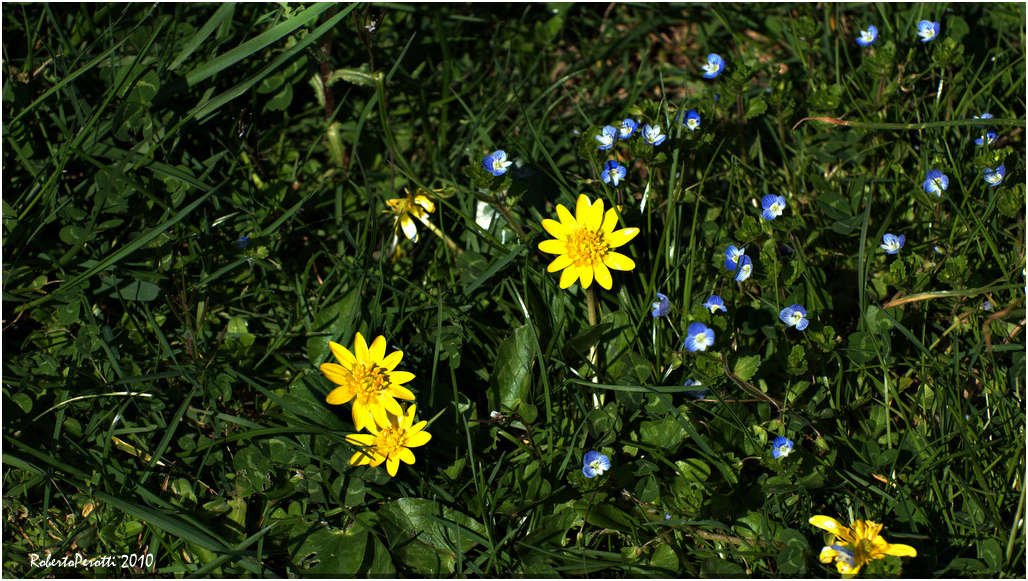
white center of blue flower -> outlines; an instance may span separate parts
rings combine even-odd
[[[596,475],[602,475],[604,469],[601,464],[601,460],[597,459],[590,463],[590,468],[594,471]]]

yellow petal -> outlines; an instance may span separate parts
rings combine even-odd
[[[602,287],[607,290],[612,289],[612,279],[610,271],[604,264],[599,264],[593,267],[594,275],[597,282]]]
[[[576,210],[577,212],[576,216],[579,224],[591,231],[598,231],[602,224],[603,214],[603,199],[599,199],[590,205],[588,198],[583,194],[579,197]]]
[[[819,561],[826,564],[832,562],[838,554],[839,552],[829,546],[825,546],[821,551],[819,557]]]
[[[564,231],[567,232],[573,227],[578,225],[578,221],[564,205],[558,204],[556,209],[560,224],[564,227]]]
[[[349,434],[345,437],[347,442],[358,446],[373,446],[375,437],[370,434]]]
[[[843,531],[847,531],[849,530],[835,519],[827,516],[819,515],[811,516],[808,522],[812,525],[834,534],[838,536]]]
[[[370,431],[374,432],[378,432],[378,425],[375,425],[374,408],[366,405],[359,401],[355,400],[352,409],[352,419],[357,430],[361,430],[366,428]]]
[[[396,475],[399,463],[399,459],[395,456],[390,456],[386,461],[387,471],[391,477]]]
[[[616,252],[607,252],[603,259],[603,264],[607,267],[615,270],[626,271],[633,270],[636,266],[635,262],[629,257]]]
[[[547,272],[553,273],[554,272],[565,269],[573,264],[573,260],[566,254],[560,254],[547,266]]]
[[[415,398],[414,394],[408,389],[402,386],[393,384],[385,392],[387,395],[404,400],[414,400]]]
[[[337,343],[330,341],[329,346],[334,356],[340,364],[349,367],[356,362],[354,355],[345,347]]]
[[[400,216],[399,221],[400,227],[406,237],[414,243],[418,243],[418,235],[416,225],[408,213],[405,213]]]
[[[617,248],[626,244],[634,238],[639,232],[639,228],[625,228],[611,233],[605,236],[609,248]]]
[[[589,288],[593,281],[594,273],[592,266],[580,266],[578,269],[582,287],[585,289]]]
[[[402,351],[396,351],[381,359],[379,363],[381,367],[391,371],[399,364],[402,359],[403,354]]]
[[[601,229],[608,235],[613,232],[617,225],[618,217],[617,210],[611,208],[605,213]]]
[[[329,380],[338,385],[343,386],[347,386],[351,383],[352,379],[351,375],[347,369],[337,364],[331,363],[325,363],[319,366],[319,369]]]
[[[382,361],[385,355],[386,343],[385,337],[380,335],[375,338],[368,351],[368,360],[376,362]],[[402,352],[400,356],[402,357]]]
[[[413,465],[415,462],[415,457],[412,451],[406,448],[402,448],[397,455],[399,460],[409,465]]]
[[[555,238],[559,240],[566,240],[568,236],[569,228],[563,224],[554,220],[548,218],[543,220],[541,224],[546,231]],[[563,206],[558,206],[559,208],[563,208]]]
[[[386,408],[381,405],[373,405],[368,408],[375,424],[380,428],[384,430],[392,425],[389,417]],[[380,400],[382,403],[391,402],[394,406],[399,407],[393,398],[384,398]]]
[[[407,383],[411,381],[415,378],[415,374],[405,371],[393,371],[389,374],[390,382],[393,384],[398,386],[401,384]],[[402,399],[408,399],[407,397]]]
[[[567,244],[565,240],[557,239],[548,239],[538,243],[538,248],[540,251],[552,254],[566,254],[567,250]]]
[[[326,398],[326,402],[331,405],[339,405],[344,404],[353,398],[353,393],[345,387],[338,387],[329,393]]]
[[[370,456],[362,451],[358,451],[351,456],[349,463],[354,466],[358,466],[362,465],[369,464],[371,460]]]
[[[382,406],[375,406],[379,407],[386,412],[398,418],[403,415],[403,410],[393,397],[381,397],[379,400]],[[388,419],[384,418],[385,412],[382,415],[384,421],[389,421]],[[380,425],[384,427],[384,423],[380,422]],[[376,414],[376,420],[380,417]]]
[[[359,331],[355,334],[354,352],[355,358],[359,361],[366,361],[368,358],[368,350],[366,341]]]
[[[415,197],[415,203],[419,205],[429,212],[434,212],[435,208],[434,203],[430,199],[425,196],[420,195]]]
[[[908,545],[902,544],[890,544],[886,550],[886,554],[901,557],[916,557],[917,555],[916,549]]]
[[[424,431],[418,431],[418,432],[406,438],[405,445],[410,448],[423,446],[431,440],[431,434]]]
[[[562,271],[560,278],[559,285],[561,289],[567,289],[578,280],[580,272],[582,268],[574,266],[570,266]],[[587,289],[587,286],[582,287]]]

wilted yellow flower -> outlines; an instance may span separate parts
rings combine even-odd
[[[382,423],[377,420],[367,427],[370,434],[352,434],[345,437],[349,443],[364,447],[350,458],[350,464],[356,466],[368,464],[377,466],[385,462],[387,471],[390,476],[395,476],[400,461],[412,465],[416,459],[410,448],[422,446],[431,440],[431,434],[424,431],[428,421],[413,423],[417,405],[411,405],[406,412],[399,415],[387,414],[387,421]]]
[[[357,430],[367,427],[374,427],[376,421],[380,426],[388,423],[387,412],[399,417],[404,413],[396,399],[415,400],[414,393],[401,385],[415,379],[413,373],[394,370],[402,359],[403,352],[397,351],[385,356],[386,342],[384,336],[378,336],[369,347],[359,331],[355,337],[354,353],[334,342],[328,343],[338,363],[324,363],[319,368],[330,381],[339,385],[326,398],[327,404],[338,405],[353,401],[352,417]]]
[[[880,535],[883,525],[868,521],[857,520],[848,528],[831,517],[819,515],[810,518],[809,523],[832,534],[833,538],[830,545],[823,548],[819,557],[820,562],[827,563],[835,562],[838,572],[848,579],[858,573],[862,566],[874,560],[883,558],[887,555],[902,557],[915,557],[917,553],[913,547],[902,544],[890,544]]]
[[[429,212],[434,212],[435,208],[434,204],[427,196],[421,195],[414,196],[405,190],[405,197],[386,201],[390,208],[382,213],[392,213],[397,215],[394,227],[396,232],[402,230],[407,238],[416,243],[418,239],[417,228],[411,216],[423,221]]]
[[[559,286],[564,290],[580,279],[583,288],[588,288],[594,280],[608,291],[612,286],[611,269],[626,271],[634,269],[636,265],[632,259],[611,249],[620,247],[632,240],[639,232],[639,228],[626,228],[615,231],[618,219],[617,212],[612,208],[605,213],[602,199],[592,203],[585,195],[580,195],[577,202],[576,216],[572,216],[569,210],[562,205],[557,205],[557,213],[560,220],[543,219],[542,227],[556,239],[541,241],[537,247],[543,252],[559,255],[547,266],[547,271],[552,273],[562,269]]]

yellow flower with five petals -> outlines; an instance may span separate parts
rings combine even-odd
[[[556,239],[541,241],[538,246],[540,251],[558,255],[547,267],[547,271],[552,273],[562,269],[559,286],[564,290],[580,279],[583,288],[587,289],[594,280],[605,289],[612,289],[612,280],[610,269],[628,271],[635,268],[635,262],[627,256],[611,250],[629,243],[639,232],[639,228],[626,228],[615,231],[618,219],[617,211],[611,207],[605,214],[603,199],[592,202],[583,194],[577,200],[576,215],[572,216],[569,210],[561,204],[557,206],[558,221],[546,218],[542,222],[543,228]]]
[[[336,342],[330,342],[329,347],[339,363],[324,363],[319,367],[328,379],[339,386],[329,393],[325,401],[332,405],[340,405],[353,400],[352,417],[357,430],[367,427],[374,428],[376,421],[380,426],[388,423],[387,412],[400,417],[403,411],[396,399],[415,400],[414,394],[402,385],[414,379],[414,374],[395,369],[402,359],[403,353],[397,350],[386,356],[386,342],[384,336],[378,336],[369,347],[359,331],[355,336],[354,353]]]
[[[399,415],[387,414],[387,422],[379,423],[377,418],[367,428],[370,434],[353,434],[346,436],[346,441],[363,448],[351,457],[350,464],[356,466],[368,464],[374,467],[384,463],[390,476],[396,475],[400,460],[409,465],[414,465],[415,457],[410,448],[422,446],[431,440],[431,434],[423,430],[427,425],[427,420],[413,424],[417,405],[411,405],[405,412]]]
[[[863,566],[874,560],[883,558],[888,555],[900,557],[914,557],[918,554],[913,547],[903,544],[890,544],[880,535],[883,525],[869,521],[855,520],[849,528],[844,526],[838,521],[828,516],[816,515],[809,519],[810,524],[834,535],[829,545],[824,547],[819,556],[820,562],[827,563],[835,562],[838,572],[846,578],[854,577]]]

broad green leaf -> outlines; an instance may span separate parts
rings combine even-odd
[[[417,575],[434,576],[453,574],[458,553],[465,553],[477,544],[471,537],[483,538],[486,529],[478,522],[463,514],[443,506],[436,501],[420,498],[402,498],[383,505],[377,512],[390,543],[396,560],[412,568]],[[442,523],[452,523],[453,527]]]
[[[505,409],[516,409],[520,403],[526,400],[531,385],[533,360],[532,351],[532,325],[522,325],[516,329],[501,345],[497,353],[493,372],[490,378],[490,409],[496,410]]]

